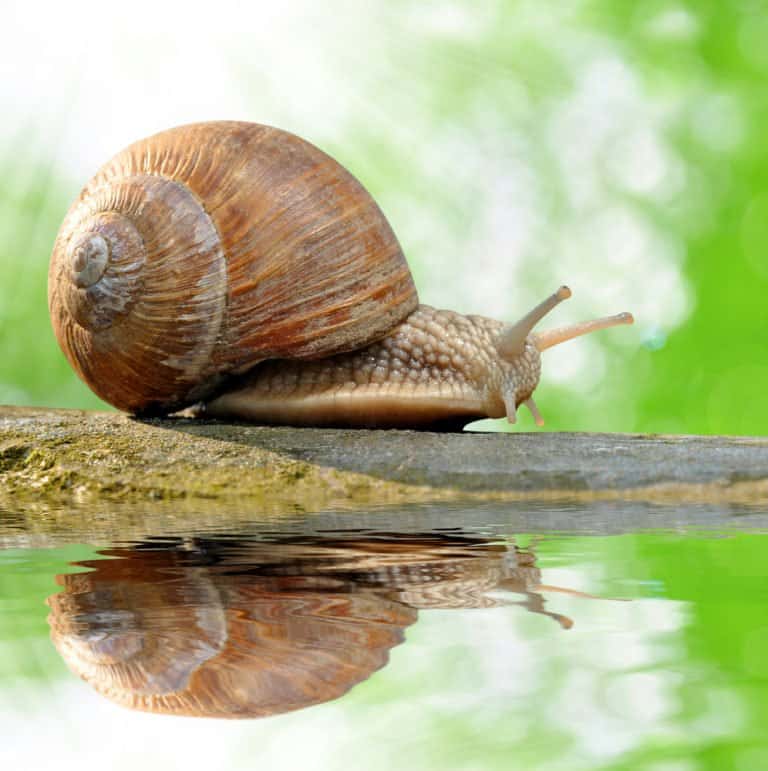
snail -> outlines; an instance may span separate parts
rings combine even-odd
[[[78,375],[106,402],[135,415],[165,415],[194,405],[198,415],[274,423],[382,427],[460,426],[482,417],[515,419],[519,405],[527,404],[539,425],[542,421],[532,396],[540,377],[540,353],[558,343],[595,330],[633,321],[628,312],[545,332],[533,332],[534,326],[571,292],[564,285],[514,324],[419,305],[413,279],[395,234],[373,198],[345,168],[310,143],[281,129],[244,122],[205,122],[170,129],[130,145],[101,168],[72,205],[55,240],[49,272],[49,309],[57,341]]]
[[[101,550],[100,558],[74,563],[88,571],[56,576],[62,590],[48,599],[50,632],[55,646],[72,670],[105,697],[131,709],[174,715],[239,718],[275,715],[337,698],[387,664],[390,650],[403,642],[405,629],[416,622],[422,610],[483,608],[516,605],[551,618],[566,630],[572,626],[571,618],[546,610],[542,591],[588,596],[572,590],[542,585],[534,553],[475,536],[430,533],[376,535],[356,533],[350,537],[282,537],[262,541],[229,535],[148,542]],[[524,595],[523,601],[490,598],[492,589]]]

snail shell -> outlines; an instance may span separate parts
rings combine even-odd
[[[374,200],[347,170],[313,145],[285,131],[247,122],[210,122],[175,128],[134,143],[101,167],[69,211],[56,239],[49,274],[49,308],[56,337],[75,371],[102,399],[121,409],[137,413],[170,412],[209,396],[229,377],[269,358],[317,358],[354,350],[382,337],[419,304],[411,275],[395,235]]]

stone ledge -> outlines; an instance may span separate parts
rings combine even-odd
[[[181,418],[138,420],[116,413],[0,407],[0,485],[6,497],[44,500],[61,504],[103,500],[142,500],[188,498],[293,503],[300,507],[316,508],[343,502],[347,505],[461,498],[628,498],[690,500],[730,500],[763,502],[768,500],[768,438],[565,433],[445,433],[268,427]]]

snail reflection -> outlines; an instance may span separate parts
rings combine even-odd
[[[100,559],[75,563],[91,570],[56,577],[63,591],[49,598],[52,640],[72,670],[107,698],[130,708],[168,714],[219,717],[258,717],[294,710],[337,698],[387,663],[390,649],[404,641],[404,630],[416,621],[419,610],[434,608],[469,608],[518,603],[533,612],[546,614],[565,629],[573,624],[569,618],[547,611],[541,591],[569,591],[544,586],[532,552],[474,537],[430,533],[423,535],[366,535],[329,538],[295,537],[269,541],[205,538],[147,543],[104,550]],[[522,600],[487,595],[497,588],[524,595]]]

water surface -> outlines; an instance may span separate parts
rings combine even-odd
[[[298,512],[194,511],[169,504],[139,510],[122,507],[85,511],[0,511],[0,758],[14,768],[85,767],[108,759],[112,768],[165,767],[307,769],[393,768],[679,769],[768,768],[768,617],[768,512],[761,507],[659,506],[630,501],[595,504],[500,504],[401,507],[367,511]]]

